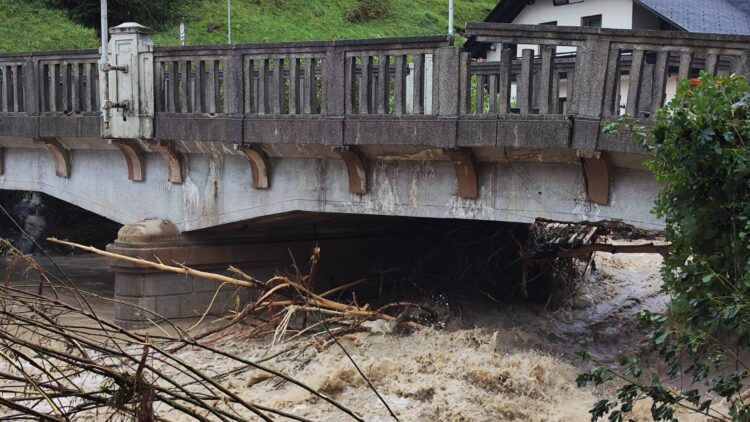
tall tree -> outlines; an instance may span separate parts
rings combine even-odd
[[[108,15],[110,27],[132,21],[155,28],[159,28],[177,22],[188,15],[191,11],[191,7],[196,5],[196,0],[108,0]],[[99,29],[100,19],[100,0],[44,0],[53,7],[66,10],[72,19],[88,27]]]

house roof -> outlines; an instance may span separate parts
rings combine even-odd
[[[750,0],[632,0],[636,3],[651,11],[676,26],[689,32],[714,33],[746,35],[750,35]],[[502,0],[484,20],[490,22],[511,23],[530,2],[527,0]]]
[[[636,2],[679,27],[689,32],[733,34],[738,35],[750,35],[750,0],[633,0]]]

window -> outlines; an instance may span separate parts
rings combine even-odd
[[[581,20],[581,26],[584,27],[597,28],[601,28],[602,26],[602,15],[595,15],[593,16],[582,17]]]

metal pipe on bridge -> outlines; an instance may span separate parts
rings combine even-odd
[[[451,36],[454,34],[454,0],[449,0],[448,21],[448,35]]]
[[[101,52],[100,67],[99,72],[103,71],[108,62],[108,35],[109,31],[108,24],[108,13],[107,0],[100,0],[100,7],[101,31]],[[109,109],[105,107],[106,102],[109,98],[109,84],[107,72],[104,72],[105,78],[102,88],[104,101],[101,102],[103,123],[106,129],[109,125]]]

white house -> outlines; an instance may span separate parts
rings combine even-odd
[[[750,35],[750,0],[502,0],[492,11],[484,21],[491,22],[534,25],[583,26],[598,28],[664,30],[711,33]],[[477,43],[471,39],[465,44],[473,56],[491,62],[501,60],[502,45]],[[622,102],[626,98],[629,80],[626,74],[621,79],[621,107],[625,108]],[[668,82],[667,97],[675,95],[677,82],[676,77],[671,77]],[[575,52],[575,47],[557,47],[557,54],[569,54]],[[560,92],[562,99],[567,96],[567,81],[561,81]],[[531,48],[538,52],[538,46],[526,45],[518,45],[517,49],[518,57],[524,48]],[[515,83],[512,89],[512,96],[515,96]]]

